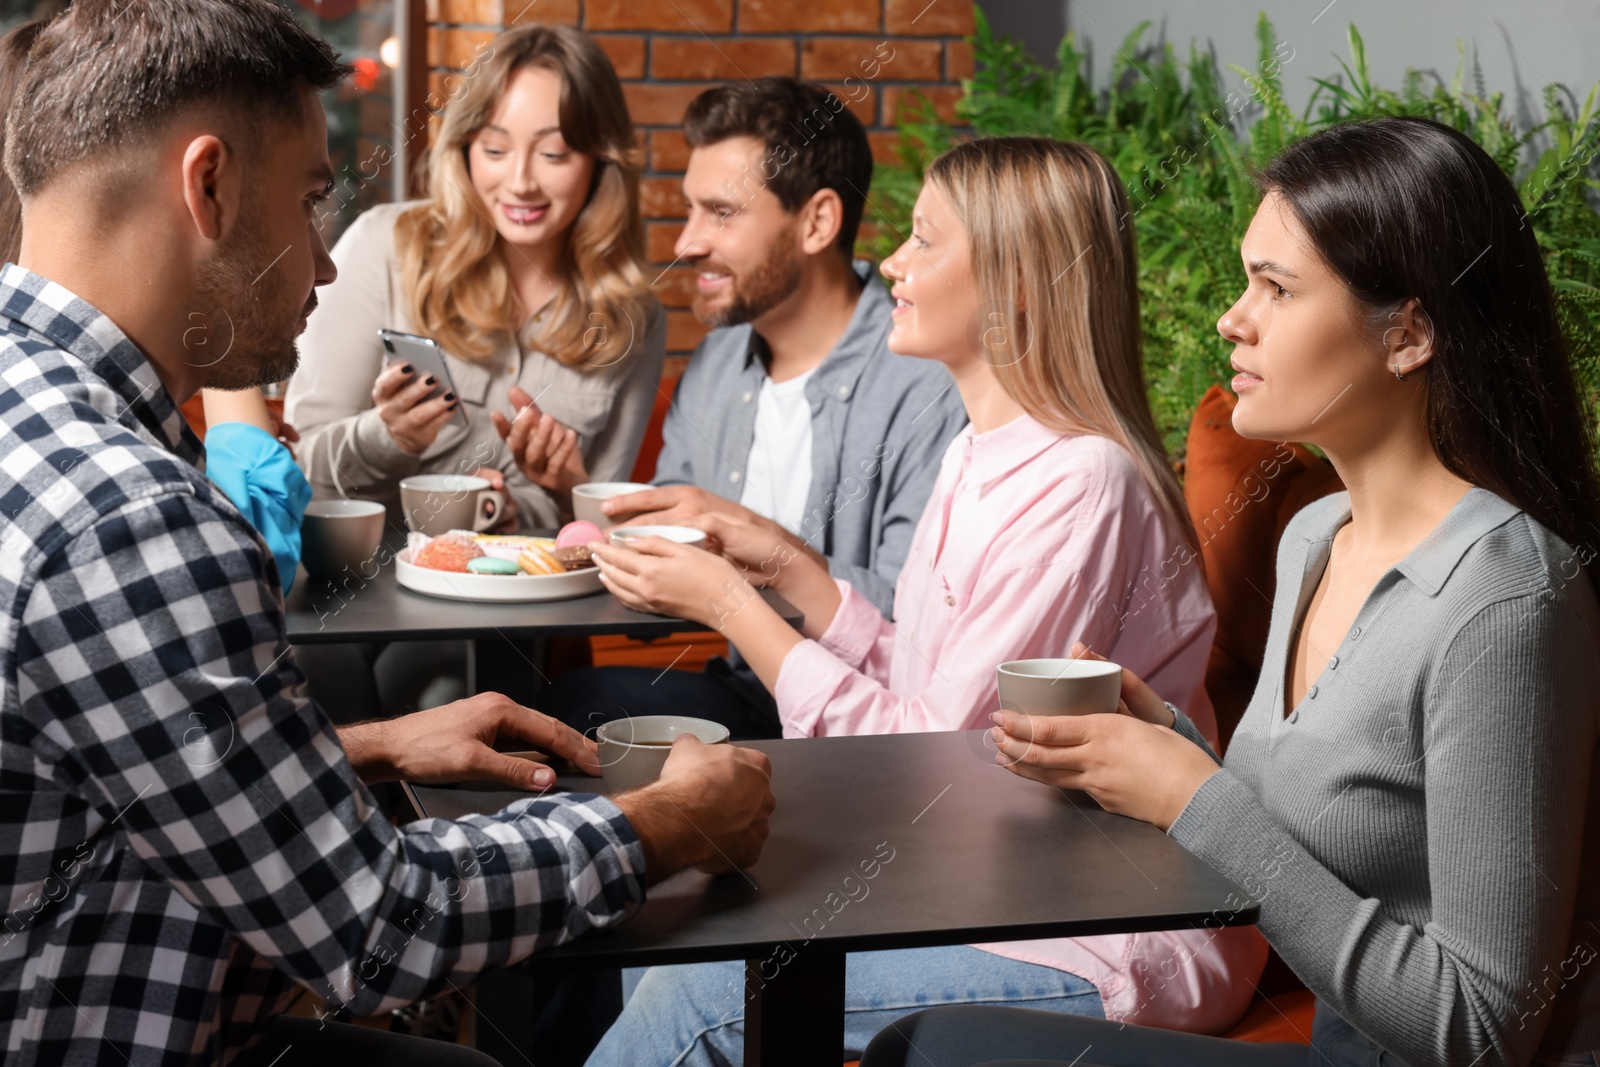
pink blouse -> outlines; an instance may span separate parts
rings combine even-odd
[[[1214,743],[1215,719],[1203,682],[1216,620],[1200,567],[1122,447],[1101,436],[1058,434],[1024,415],[995,430],[976,435],[970,426],[951,442],[898,581],[893,624],[843,580],[841,606],[821,639],[801,643],[784,659],[774,692],[786,737],[984,729],[998,704],[996,666],[1008,660],[1067,655],[1074,640],[1136,672],[1160,695],[1183,709]],[[1265,943],[1251,927],[1054,939],[974,946],[986,951],[1079,974],[1099,989],[1108,1018],[1198,1032],[1221,1032],[1242,1016],[1265,958]]]

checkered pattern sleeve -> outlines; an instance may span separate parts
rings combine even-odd
[[[48,553],[26,600],[15,649],[17,687],[5,742],[31,745],[34,761],[77,803],[98,871],[86,879],[127,882],[123,908],[152,907],[149,930],[189,914],[191,939],[214,924],[319,996],[364,1015],[401,1005],[629,914],[643,898],[643,858],[637,839],[616,806],[603,798],[574,796],[523,801],[495,815],[393,827],[355,776],[325,715],[302,695],[303,679],[284,641],[281,610],[260,543],[240,518],[191,493],[163,489],[119,504]],[[169,985],[174,977],[159,951],[127,957],[147,961],[148,974],[120,974],[119,980]],[[149,1002],[118,1036],[143,1045],[148,1023],[174,1010]],[[204,997],[213,975],[182,967],[179,1001]],[[95,989],[76,983],[61,992],[98,1017]],[[165,884],[200,913],[137,888],[154,880]],[[115,925],[142,938],[136,921]],[[113,1007],[129,1005],[125,988]]]

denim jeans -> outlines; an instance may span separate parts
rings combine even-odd
[[[1104,1018],[1099,992],[1087,980],[1057,969],[1015,961],[965,946],[922,949],[850,954],[846,962],[845,1042],[840,1060],[858,1057],[875,1034],[911,1012],[942,1005],[1003,1005]],[[726,1067],[743,1063],[745,966],[741,962],[660,967],[624,973],[625,1009],[588,1061],[588,1067]]]

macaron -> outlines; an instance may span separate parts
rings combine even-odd
[[[604,540],[604,534],[596,524],[585,520],[580,520],[566,524],[560,531],[556,539],[556,548],[569,548]]]
[[[521,573],[521,568],[513,561],[491,556],[485,556],[469,560],[466,565],[467,571],[478,574],[499,575],[513,575]]]

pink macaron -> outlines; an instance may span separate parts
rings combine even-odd
[[[598,526],[591,522],[581,520],[569,523],[559,531],[556,542],[558,548],[569,548],[604,540],[604,535]]]

